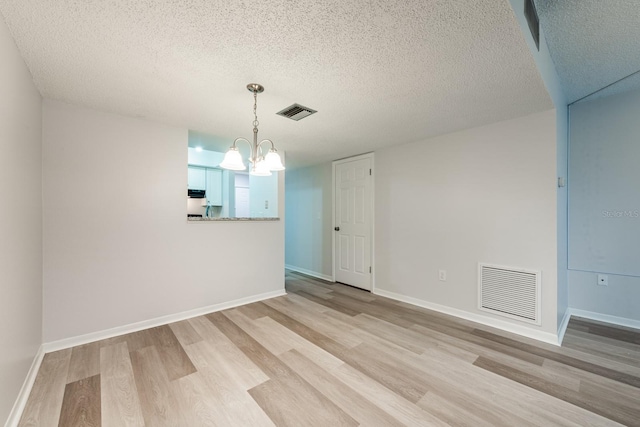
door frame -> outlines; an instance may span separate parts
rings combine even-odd
[[[375,173],[375,159],[374,152],[371,152],[332,161],[332,218],[331,225],[332,237],[331,241],[332,255],[332,281],[336,283],[336,264],[335,259],[336,255],[334,226],[336,228],[336,199],[335,201],[336,194],[335,190],[336,180],[336,165],[366,158],[370,159],[372,174],[371,172],[370,192],[370,205],[369,210],[371,215],[370,228],[370,254],[371,258],[370,262],[371,268],[371,294],[375,293],[375,276],[376,272],[375,263],[375,215],[374,211],[375,203],[374,197],[375,193]]]

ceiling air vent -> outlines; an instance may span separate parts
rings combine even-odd
[[[539,52],[539,40],[540,36],[539,21],[536,9],[533,0],[524,0],[524,14],[526,19],[533,38],[535,43]]]
[[[289,118],[293,120],[298,121],[317,112],[317,111],[298,104],[294,104],[276,113],[278,115]]]

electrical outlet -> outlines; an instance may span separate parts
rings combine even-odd
[[[265,200],[265,209],[268,209],[269,207],[269,205],[268,200]]]
[[[608,286],[608,276],[603,274],[598,274],[597,277],[597,285],[602,286]]]
[[[447,279],[447,275],[446,270],[439,270],[439,280],[442,281],[446,281]]]

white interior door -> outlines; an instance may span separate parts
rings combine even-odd
[[[335,277],[336,281],[371,291],[371,246],[372,234],[371,157],[361,158],[348,159],[336,162],[334,171],[335,187],[335,199],[334,203],[335,213],[335,240],[334,255]]]
[[[235,187],[235,217],[240,218],[246,218],[250,217],[250,192],[249,188],[243,187]]]

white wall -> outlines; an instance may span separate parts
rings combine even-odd
[[[186,222],[185,190],[187,179],[187,130],[46,100],[43,107],[44,249],[44,342],[50,342],[273,291],[284,290],[284,222]],[[282,192],[284,178],[281,172],[280,185]]]
[[[332,250],[331,246],[332,224],[332,167],[331,162],[319,165],[287,171],[286,182],[286,215],[287,219],[285,234],[285,263],[294,268],[328,278],[332,276]]]
[[[0,422],[6,420],[42,341],[42,185],[41,98],[33,83],[31,75],[23,61],[3,20],[0,15],[0,110],[0,222]]]
[[[533,336],[540,332],[555,335],[557,326],[556,131],[556,112],[550,111],[446,135],[419,142],[376,151],[375,178],[375,290],[387,291],[472,314],[501,320],[533,331]],[[542,270],[542,323],[540,327],[488,314],[477,309],[477,262]],[[438,269],[447,270],[447,282],[438,281]]]
[[[640,124],[638,117],[640,113],[640,91],[634,91],[577,103],[570,107],[570,172],[569,189],[570,193],[569,230],[569,295],[571,308],[640,321],[638,306],[640,299],[640,169],[638,169]],[[597,286],[597,273],[608,274],[608,287]]]

